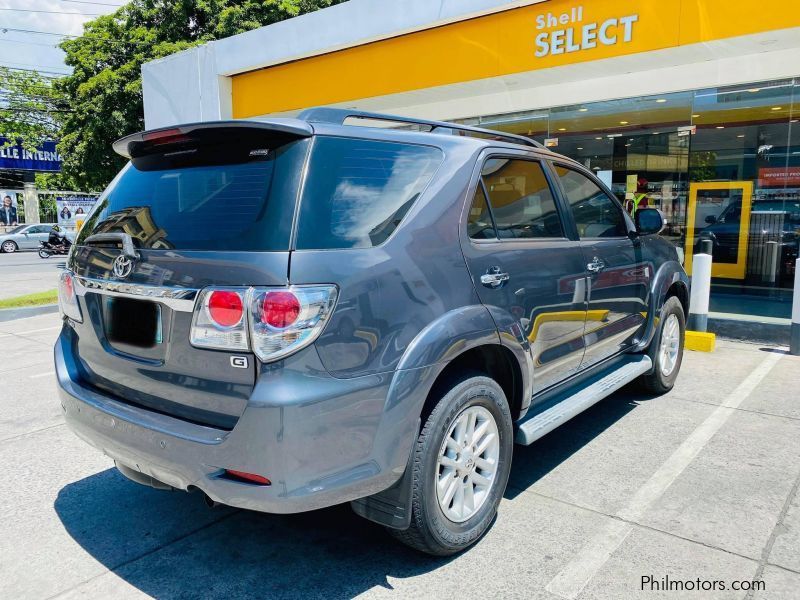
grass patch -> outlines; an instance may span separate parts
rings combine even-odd
[[[53,289],[47,291],[30,294],[4,299],[0,299],[0,309],[34,306],[49,304],[53,304],[57,302],[57,290]]]

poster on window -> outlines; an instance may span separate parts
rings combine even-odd
[[[0,226],[14,226],[18,224],[21,217],[18,213],[18,209],[17,192],[12,190],[0,190],[0,198],[2,198],[2,202],[0,202]]]
[[[94,205],[96,201],[96,197],[86,196],[67,196],[56,198],[56,204],[58,220],[59,225],[68,229],[80,229]]]

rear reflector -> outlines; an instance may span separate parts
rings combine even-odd
[[[225,474],[228,478],[265,486],[271,485],[271,481],[265,477],[259,475],[236,470],[226,469]]]

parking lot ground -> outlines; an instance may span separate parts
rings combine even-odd
[[[10,254],[0,253],[0,299],[10,298],[55,289],[57,285],[60,272],[65,266],[65,256],[57,256],[42,260],[35,251],[20,251]]]
[[[432,598],[436,597],[585,599],[668,598],[798,598],[800,580],[800,359],[778,349],[721,341],[713,354],[687,352],[678,382],[673,392],[655,399],[625,388],[531,446],[516,448],[510,484],[495,524],[479,544],[455,558],[439,559],[420,555],[394,542],[381,528],[357,518],[346,505],[300,515],[275,516],[228,509],[207,509],[199,495],[158,491],[129,482],[114,470],[111,461],[76,438],[63,424],[52,367],[51,348],[58,331],[58,316],[48,315],[0,324],[0,471],[0,598],[219,598],[248,597],[339,598]],[[681,582],[685,590],[658,591],[642,579],[656,583]],[[738,582],[763,581],[764,590],[732,590]],[[713,591],[686,591],[686,583],[717,588]]]

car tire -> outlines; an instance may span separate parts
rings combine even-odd
[[[481,538],[493,522],[506,487],[510,470],[513,447],[512,419],[507,399],[502,389],[494,380],[479,373],[466,373],[447,384],[445,391],[424,421],[415,445],[412,463],[412,479],[411,526],[405,530],[388,530],[400,541],[427,554],[445,556],[460,552]]]
[[[654,358],[654,368],[652,372],[641,377],[640,382],[645,391],[658,395],[666,393],[672,389],[681,367],[685,337],[685,317],[682,305],[677,297],[672,297],[667,299],[661,310],[658,331],[652,343],[656,345],[651,353]]]
[[[13,241],[9,240],[1,244],[0,249],[5,253],[11,253],[15,252],[18,248],[17,244]]]

